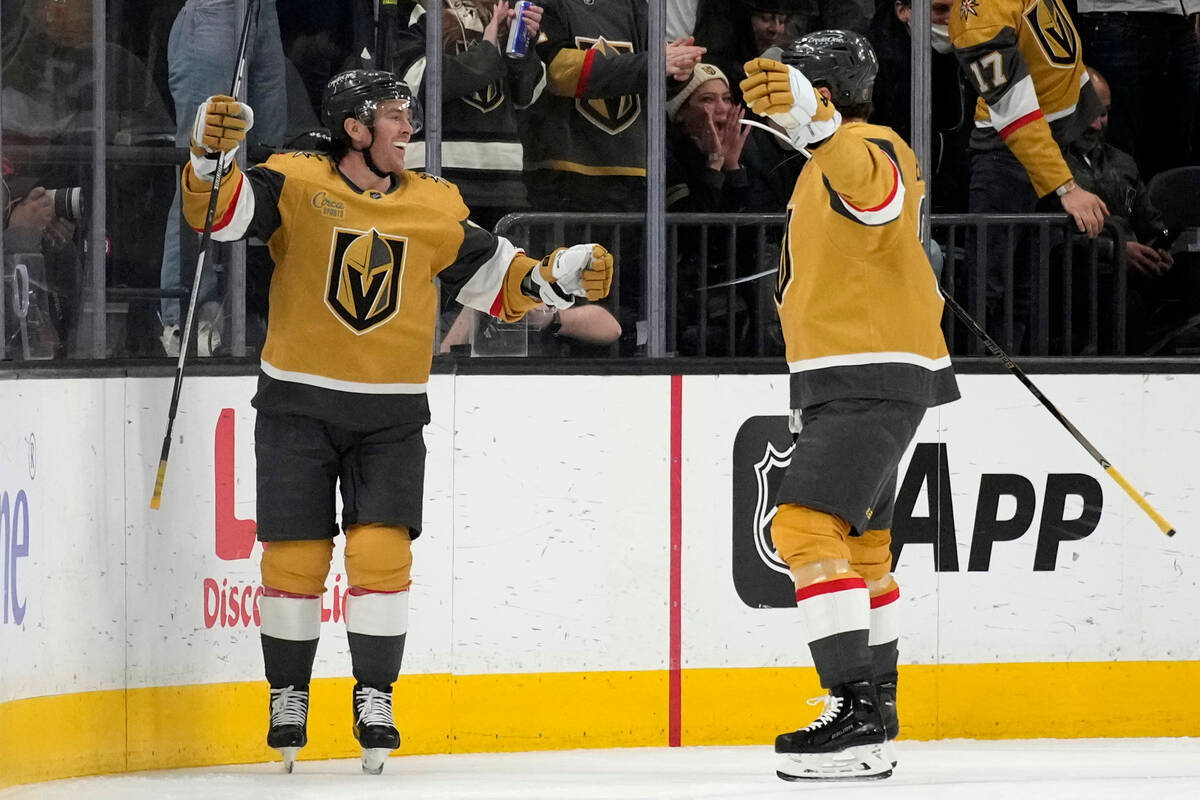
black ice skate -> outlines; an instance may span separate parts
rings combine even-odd
[[[897,764],[897,759],[895,753],[893,742],[898,736],[899,728],[898,715],[896,706],[897,684],[894,680],[877,684],[876,688],[887,741],[884,746],[885,756],[894,768]]]
[[[283,688],[270,690],[270,727],[267,737],[268,746],[278,750],[282,757],[285,768],[288,773],[292,772],[298,751],[307,744],[306,722],[309,702],[309,692],[307,688],[297,689],[291,685]]]
[[[860,681],[834,687],[828,696],[821,698],[825,704],[824,712],[806,728],[777,736],[774,751],[784,757],[777,769],[777,776],[786,780],[882,779],[891,775],[892,766],[884,751],[887,735],[876,689],[870,681]]]
[[[390,691],[386,692],[356,683],[353,694],[354,727],[352,732],[362,748],[362,766],[365,773],[380,774],[390,752],[400,747],[400,735],[394,723],[392,709],[392,697]]]

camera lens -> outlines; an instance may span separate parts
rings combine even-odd
[[[49,191],[52,201],[55,215],[60,218],[74,222],[80,220],[82,216],[82,187],[69,187],[60,189],[54,189]]]

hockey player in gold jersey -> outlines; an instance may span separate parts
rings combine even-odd
[[[344,607],[353,674],[353,730],[363,749],[363,769],[377,774],[401,741],[392,714],[392,685],[399,674],[408,622],[412,540],[420,534],[425,451],[421,429],[430,420],[426,389],[431,364],[438,293],[434,278],[462,304],[512,322],[542,303],[563,310],[581,296],[594,301],[608,294],[613,257],[595,243],[558,249],[540,261],[470,222],[457,188],[444,180],[404,170],[405,147],[419,122],[409,88],[388,72],[356,70],[336,75],[325,88],[321,115],[333,138],[329,153],[281,153],[243,173],[233,162],[220,187],[212,238],[224,242],[253,236],[267,243],[274,261],[267,334],[256,395],[257,533],[263,547],[260,611],[263,657],[271,694],[268,745],[281,751],[288,771],[305,743],[310,678],[321,625],[321,603],[336,533],[335,488],[340,490],[349,594]],[[213,97],[200,106],[193,130],[192,156],[182,178],[185,215],[194,228],[203,224],[219,153],[233,151],[253,121],[252,109],[228,97]]]
[[[784,46],[776,59],[764,57],[748,62],[741,87],[748,105],[783,126],[795,147],[812,150],[787,206],[787,224],[775,294],[791,377],[791,406],[797,443],[779,490],[771,529],[774,546],[791,571],[811,654],[827,696],[824,711],[811,726],[778,736],[774,750],[783,756],[776,774],[787,780],[885,778],[895,766],[889,743],[898,733],[896,707],[899,589],[891,573],[890,530],[898,465],[927,409],[959,397],[940,323],[944,303],[918,234],[924,187],[914,153],[892,129],[866,124],[878,61],[865,38],[853,32],[833,30],[811,33]]]
[[[979,94],[971,143],[971,174],[969,208],[974,213],[1029,213],[1039,209],[1039,199],[1053,194],[1081,231],[1094,238],[1101,231],[1108,209],[1099,197],[1076,184],[1062,152],[1103,112],[1086,72],[1078,34],[1062,0],[956,0],[948,28],[960,66]],[[999,330],[1011,350],[1022,351],[1031,320],[1034,288],[1032,271],[1037,259],[1019,230],[1013,264],[1013,330]],[[987,273],[988,313],[983,323],[1002,321],[1005,296],[1010,290],[1006,284],[1008,233],[998,225],[989,232]]]

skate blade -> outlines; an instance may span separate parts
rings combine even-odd
[[[776,773],[779,778],[789,781],[830,780],[882,780],[892,775],[892,764],[882,743],[848,748],[834,753],[788,754],[779,763]]]
[[[362,751],[362,768],[365,773],[376,775],[381,774],[387,759],[392,751],[387,748],[364,748]]]
[[[278,749],[282,759],[284,768],[287,773],[292,774],[297,755],[301,747],[284,747]]]

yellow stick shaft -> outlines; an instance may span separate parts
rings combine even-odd
[[[1147,500],[1135,489],[1115,467],[1107,464],[1106,471],[1113,479],[1155,523],[1163,533],[1170,537],[1175,535],[1175,528],[1151,506]]]

